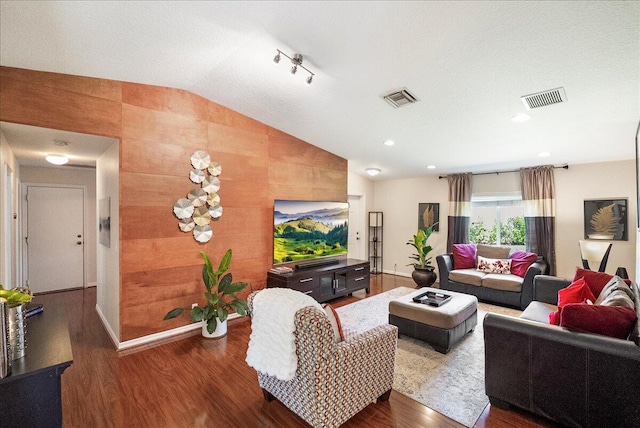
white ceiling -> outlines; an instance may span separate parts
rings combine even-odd
[[[96,167],[96,161],[104,151],[112,145],[117,139],[37,127],[5,122],[0,122],[0,130],[5,137],[13,153],[21,166],[56,167],[44,161],[47,155],[66,155],[70,162],[63,167]],[[56,145],[56,142],[68,144],[65,146]]]
[[[0,65],[175,87],[194,92],[348,159],[351,171],[361,174],[371,165],[383,170],[376,180],[469,171],[484,172],[543,164],[584,163],[635,158],[634,138],[640,114],[640,2],[467,1],[419,2],[81,2],[0,2]],[[525,111],[520,96],[564,86],[568,102],[532,110],[530,122],[511,123],[510,117]],[[303,70],[291,76],[286,58],[277,65],[272,61],[277,49],[304,54],[304,65],[316,74],[312,85],[306,85]],[[419,98],[421,102],[395,110],[379,97],[404,86]],[[389,148],[381,143],[392,138],[397,144]],[[545,150],[552,153],[547,159],[536,156]],[[430,163],[438,168],[426,170]]]

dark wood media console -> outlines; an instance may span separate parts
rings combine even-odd
[[[332,299],[350,294],[358,290],[365,289],[366,293],[370,293],[370,262],[354,259],[345,259],[326,263],[309,265],[296,268],[293,272],[283,274],[268,272],[267,279],[267,288],[279,287],[295,289],[311,296],[319,302],[324,302]]]
[[[0,427],[6,428],[37,427],[62,427],[61,377],[66,368],[72,364],[73,360],[67,316],[64,308],[52,304],[45,307],[43,312],[27,319],[26,324],[26,352],[24,357],[12,361],[11,374],[7,377],[0,380]],[[37,295],[33,303],[37,303]]]

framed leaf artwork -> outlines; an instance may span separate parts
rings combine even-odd
[[[439,231],[439,203],[419,203],[418,224],[418,229],[424,229],[430,226],[435,225],[433,228],[434,233]]]
[[[602,200],[584,200],[584,239],[615,240],[628,240],[627,215],[627,199],[606,199]]]

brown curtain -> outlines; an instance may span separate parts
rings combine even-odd
[[[549,275],[556,275],[555,232],[555,200],[554,167],[549,165],[537,167],[521,169],[521,185],[524,211],[527,251],[536,253],[545,257],[549,265]]]
[[[449,207],[448,224],[447,251],[452,253],[452,246],[456,243],[469,243],[469,233],[471,210],[471,173],[447,175],[449,190]]]

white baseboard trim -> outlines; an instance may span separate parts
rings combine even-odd
[[[384,270],[384,268],[382,272],[388,274],[397,276],[410,277],[411,277],[411,274],[409,274],[401,272],[395,272],[392,270]]]
[[[120,342],[108,323],[107,322],[98,305],[96,305],[96,310],[111,339],[116,347],[118,351],[124,350],[148,344],[202,328],[199,322],[192,323],[184,326],[145,336],[138,338]],[[233,313],[227,318],[229,321],[241,317],[238,313]]]
[[[96,304],[95,308],[98,315],[103,325],[116,349],[118,348],[119,344],[118,336],[115,333],[112,329],[110,325],[107,321],[99,306]]]

